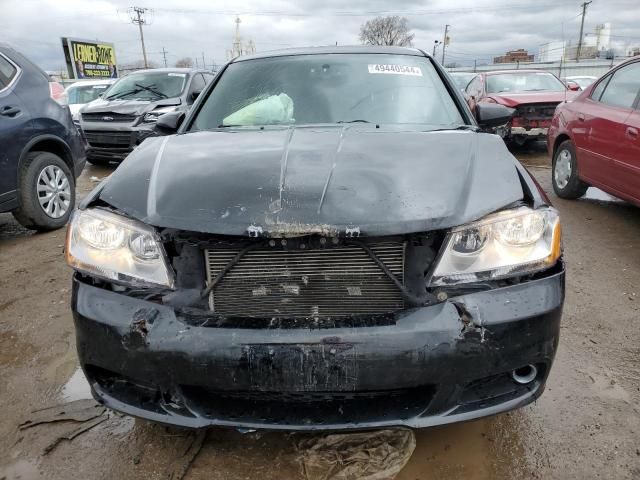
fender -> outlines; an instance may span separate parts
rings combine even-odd
[[[20,171],[23,164],[26,160],[27,155],[31,151],[33,146],[42,141],[52,141],[58,144],[64,151],[64,155],[62,159],[69,167],[75,175],[75,166],[72,159],[73,157],[71,149],[67,143],[59,137],[51,134],[42,134],[31,139],[24,147],[20,156],[17,167],[17,175]]]

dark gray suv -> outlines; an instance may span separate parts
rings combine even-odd
[[[75,180],[80,174],[85,164],[85,154],[82,139],[72,120],[68,106],[64,105],[64,90],[61,85],[50,80],[47,74],[25,57],[8,45],[0,43],[0,213],[11,212],[18,221],[29,229],[50,230],[65,226],[75,205]]]
[[[197,96],[215,76],[209,71],[184,68],[158,69],[137,71],[119,80],[100,98],[92,102],[81,110],[80,125],[88,145],[87,150],[87,160],[93,164],[106,165],[112,162],[120,162],[138,145],[146,138],[156,134],[153,127],[159,115],[174,111],[187,111]]]

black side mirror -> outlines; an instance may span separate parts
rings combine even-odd
[[[196,100],[198,96],[202,93],[202,90],[196,90],[198,91],[193,91],[191,94],[191,100],[194,101]]]
[[[185,112],[178,111],[174,111],[162,115],[158,117],[157,121],[154,127],[154,131],[159,135],[170,135],[176,133],[180,126],[184,120],[185,116]]]
[[[503,105],[491,103],[477,103],[475,107],[475,114],[477,122],[482,129],[487,129],[496,127],[507,124],[511,119],[516,110]]]

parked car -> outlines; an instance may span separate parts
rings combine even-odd
[[[588,87],[572,102],[559,106],[554,115],[548,138],[548,147],[553,163],[553,189],[560,197],[573,199],[581,197],[591,185],[640,206],[640,58],[634,58],[615,68]]]
[[[75,178],[80,174],[85,163],[84,146],[78,130],[74,127],[68,107],[61,105],[53,97],[60,98],[58,84],[49,81],[47,74],[7,44],[0,44],[0,212],[11,212],[20,223],[31,229],[46,230],[58,228],[66,224],[75,203]]]
[[[141,70],[118,80],[105,95],[86,106],[80,116],[80,125],[88,143],[87,156],[89,162],[98,165],[106,165],[112,162],[120,162],[138,145],[148,137],[154,135],[154,125],[159,115],[173,111],[186,111],[204,88],[215,76],[209,71],[184,68],[164,69]]]
[[[566,77],[566,82],[572,82],[578,85],[579,89],[583,90],[590,85],[596,81],[599,78],[595,76],[570,76]]]
[[[449,72],[454,81],[459,89],[464,92],[467,86],[472,79],[477,75],[476,73],[460,72]]]
[[[115,79],[106,79],[102,80],[88,80],[75,82],[67,87],[65,91],[69,107],[75,124],[79,125],[79,113],[81,108],[94,100],[98,99],[101,95],[105,93],[109,86],[115,82]]]
[[[501,105],[478,103],[475,120],[461,93],[435,59],[416,49],[365,46],[294,49],[237,58],[228,63],[187,114],[175,110],[160,117],[156,127],[171,135],[146,139],[81,205],[70,226],[65,253],[74,270],[72,304],[80,362],[96,399],[111,409],[160,422],[191,427],[213,425],[298,430],[374,428],[396,425],[424,427],[482,417],[526,405],[541,395],[557,348],[564,289],[559,217],[543,192],[496,135],[479,132],[478,124],[485,128],[506,123],[513,111]]]
[[[466,90],[472,110],[477,103],[495,103],[516,109],[515,114],[508,124],[497,129],[496,133],[506,140],[511,141],[519,145],[523,145],[528,141],[538,140],[546,138],[547,132],[556,107],[562,102],[574,97],[575,93],[571,90],[555,76],[548,72],[533,70],[505,70],[479,73],[468,85]]]

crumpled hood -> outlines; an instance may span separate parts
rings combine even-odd
[[[241,235],[290,236],[309,234],[383,235],[408,233],[450,227],[474,220],[524,197],[513,157],[498,136],[467,131],[428,132],[388,130],[363,127],[312,126],[294,128],[201,132],[148,139],[125,160],[104,184],[98,197],[126,214],[154,226],[220,234]]]
[[[571,100],[575,97],[577,92],[570,91],[562,92],[543,92],[512,93],[492,94],[488,95],[499,103],[508,107],[513,108],[523,104],[548,103],[559,103]]]
[[[182,104],[180,98],[160,99],[156,101],[136,100],[107,100],[99,98],[87,104],[82,110],[82,113],[94,113],[113,112],[123,114],[141,115],[149,112],[159,107],[178,105]]]

